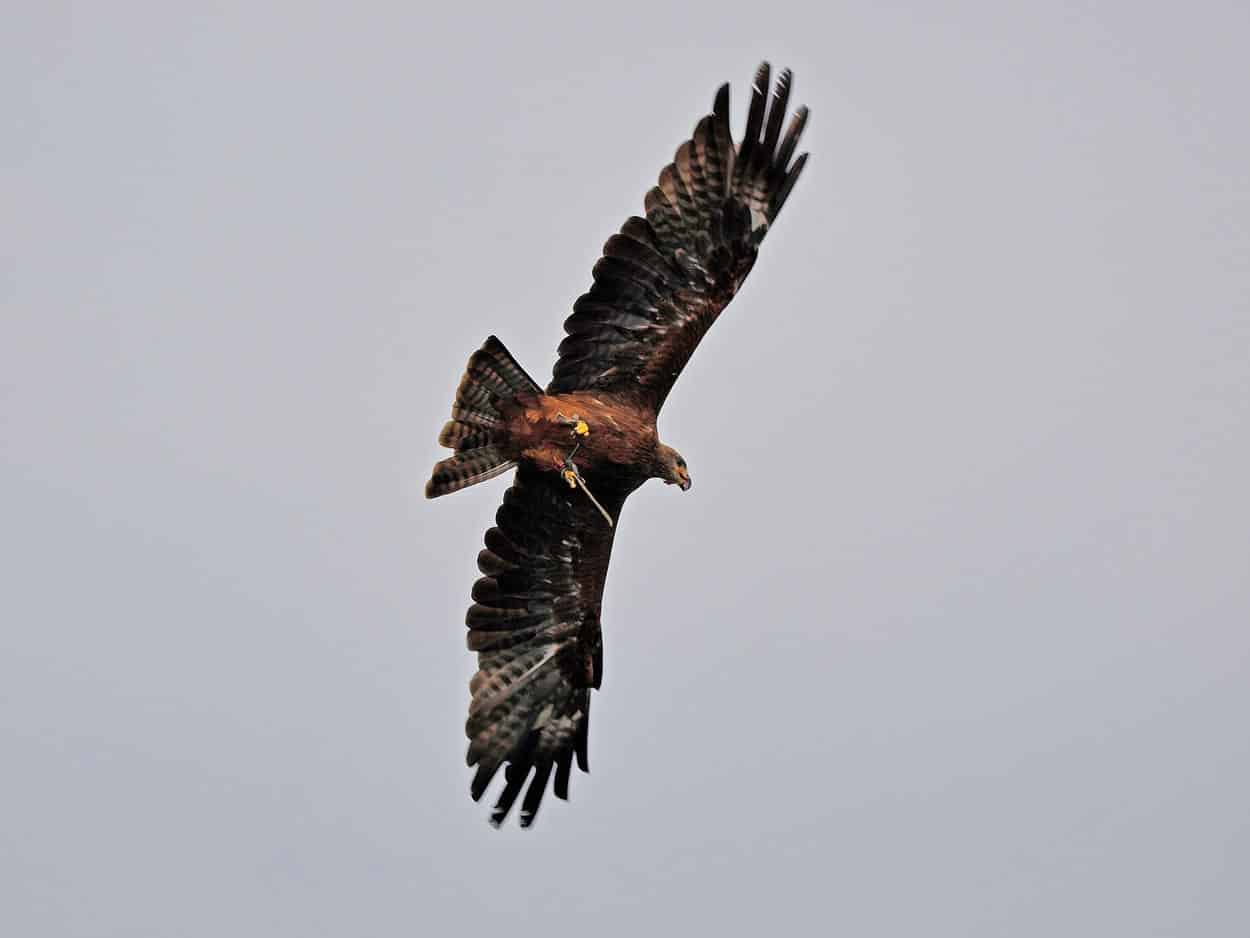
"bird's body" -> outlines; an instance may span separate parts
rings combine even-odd
[[[596,429],[581,436],[578,452],[571,457],[583,475],[597,475],[601,472],[613,473],[623,480],[627,476],[636,479],[638,486],[651,476],[658,443],[655,414],[631,401],[612,394],[589,392],[570,392],[550,395],[539,395],[520,401],[521,413],[511,424],[521,445],[520,454],[522,459],[540,468],[562,469],[570,450],[570,420],[579,420]]]
[[[533,773],[522,805],[521,826],[531,823],[551,777],[554,794],[566,799],[572,761],[586,771],[590,689],[599,688],[603,673],[601,614],[603,591],[616,526],[626,497],[651,477],[689,489],[690,477],[684,458],[658,438],[656,419],[673,384],[701,339],[735,294],[755,262],[758,248],[805,165],[806,153],[790,162],[808,113],[799,108],[783,137],[781,130],[790,88],[790,72],[783,71],[767,105],[770,71],[766,63],[757,73],[743,142],[735,146],[729,130],[727,86],[721,86],[712,114],[704,117],[645,199],[646,218],[632,217],[606,243],[590,290],[575,303],[549,387],[541,389],[493,335],[470,359],[439,441],[456,452],[435,466],[425,494],[438,497],[518,468],[477,561],[481,572],[467,616],[469,648],[479,654],[479,670],[470,683],[468,764],[478,766],[470,791],[476,800],[506,762],[506,782],[491,819],[501,823]]]
[[[624,394],[602,391],[541,392],[521,370],[497,338],[492,336],[472,359],[450,421],[439,439],[459,452],[435,466],[426,494],[433,498],[483,480],[489,474],[516,466],[562,476],[575,486],[567,471],[584,480],[602,481],[606,487],[631,492],[652,476],[663,477],[667,469],[658,459],[671,450],[658,440],[655,411]],[[530,383],[493,389],[489,384],[490,376],[513,371]],[[484,456],[493,462],[489,467],[481,464]]]

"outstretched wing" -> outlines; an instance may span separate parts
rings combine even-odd
[[[566,800],[573,756],[582,770],[588,772],[587,743],[590,690],[599,687],[602,675],[601,603],[615,526],[609,527],[587,498],[568,489],[558,475],[521,466],[496,516],[496,526],[488,530],[477,562],[483,575],[473,587],[474,604],[467,612],[468,646],[479,653],[479,670],[470,682],[471,702],[465,731],[469,739],[468,764],[478,766],[470,791],[477,801],[504,762],[506,783],[490,819],[496,826],[504,820],[533,769],[534,773],[522,803],[521,826],[531,825],[553,771],[555,796]],[[629,490],[613,490],[610,480],[591,480],[595,493],[615,522]]]
[[[733,297],[753,265],[760,244],[803,169],[807,154],[790,161],[807,119],[808,109],[799,107],[783,137],[781,131],[791,86],[791,71],[783,70],[767,104],[771,68],[764,62],[756,75],[744,139],[735,147],[730,133],[728,84],[718,89],[712,114],[704,117],[645,199],[646,218],[631,217],[605,244],[603,256],[594,267],[592,288],[576,302],[562,341],[549,393],[596,389],[627,394],[658,412],[675,381],[704,334]]]

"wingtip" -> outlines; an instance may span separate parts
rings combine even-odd
[[[730,84],[726,81],[718,89],[715,96],[713,108],[713,114],[716,124],[724,131],[726,138],[731,137],[729,119],[730,121]]]
[[[754,76],[752,91],[752,109],[762,106],[769,93],[771,84],[771,65],[765,60],[759,66]]]

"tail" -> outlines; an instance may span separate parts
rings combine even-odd
[[[541,393],[541,389],[517,363],[497,337],[491,335],[481,348],[471,356],[452,405],[452,420],[445,425],[439,436],[439,444],[456,450],[456,454],[437,463],[425,488],[426,498],[434,498],[495,477],[517,465],[510,451],[506,421],[500,409],[501,403],[512,400],[519,393]]]

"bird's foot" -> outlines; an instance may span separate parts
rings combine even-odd
[[[558,423],[570,427],[574,436],[581,437],[588,436],[590,431],[587,423],[576,414],[567,417],[558,411],[555,418]]]
[[[573,452],[565,460],[561,469],[561,476],[566,481],[570,488],[580,488],[605,520],[609,527],[615,526],[611,516],[593,495],[573,460],[572,456],[576,451],[576,445]]]

